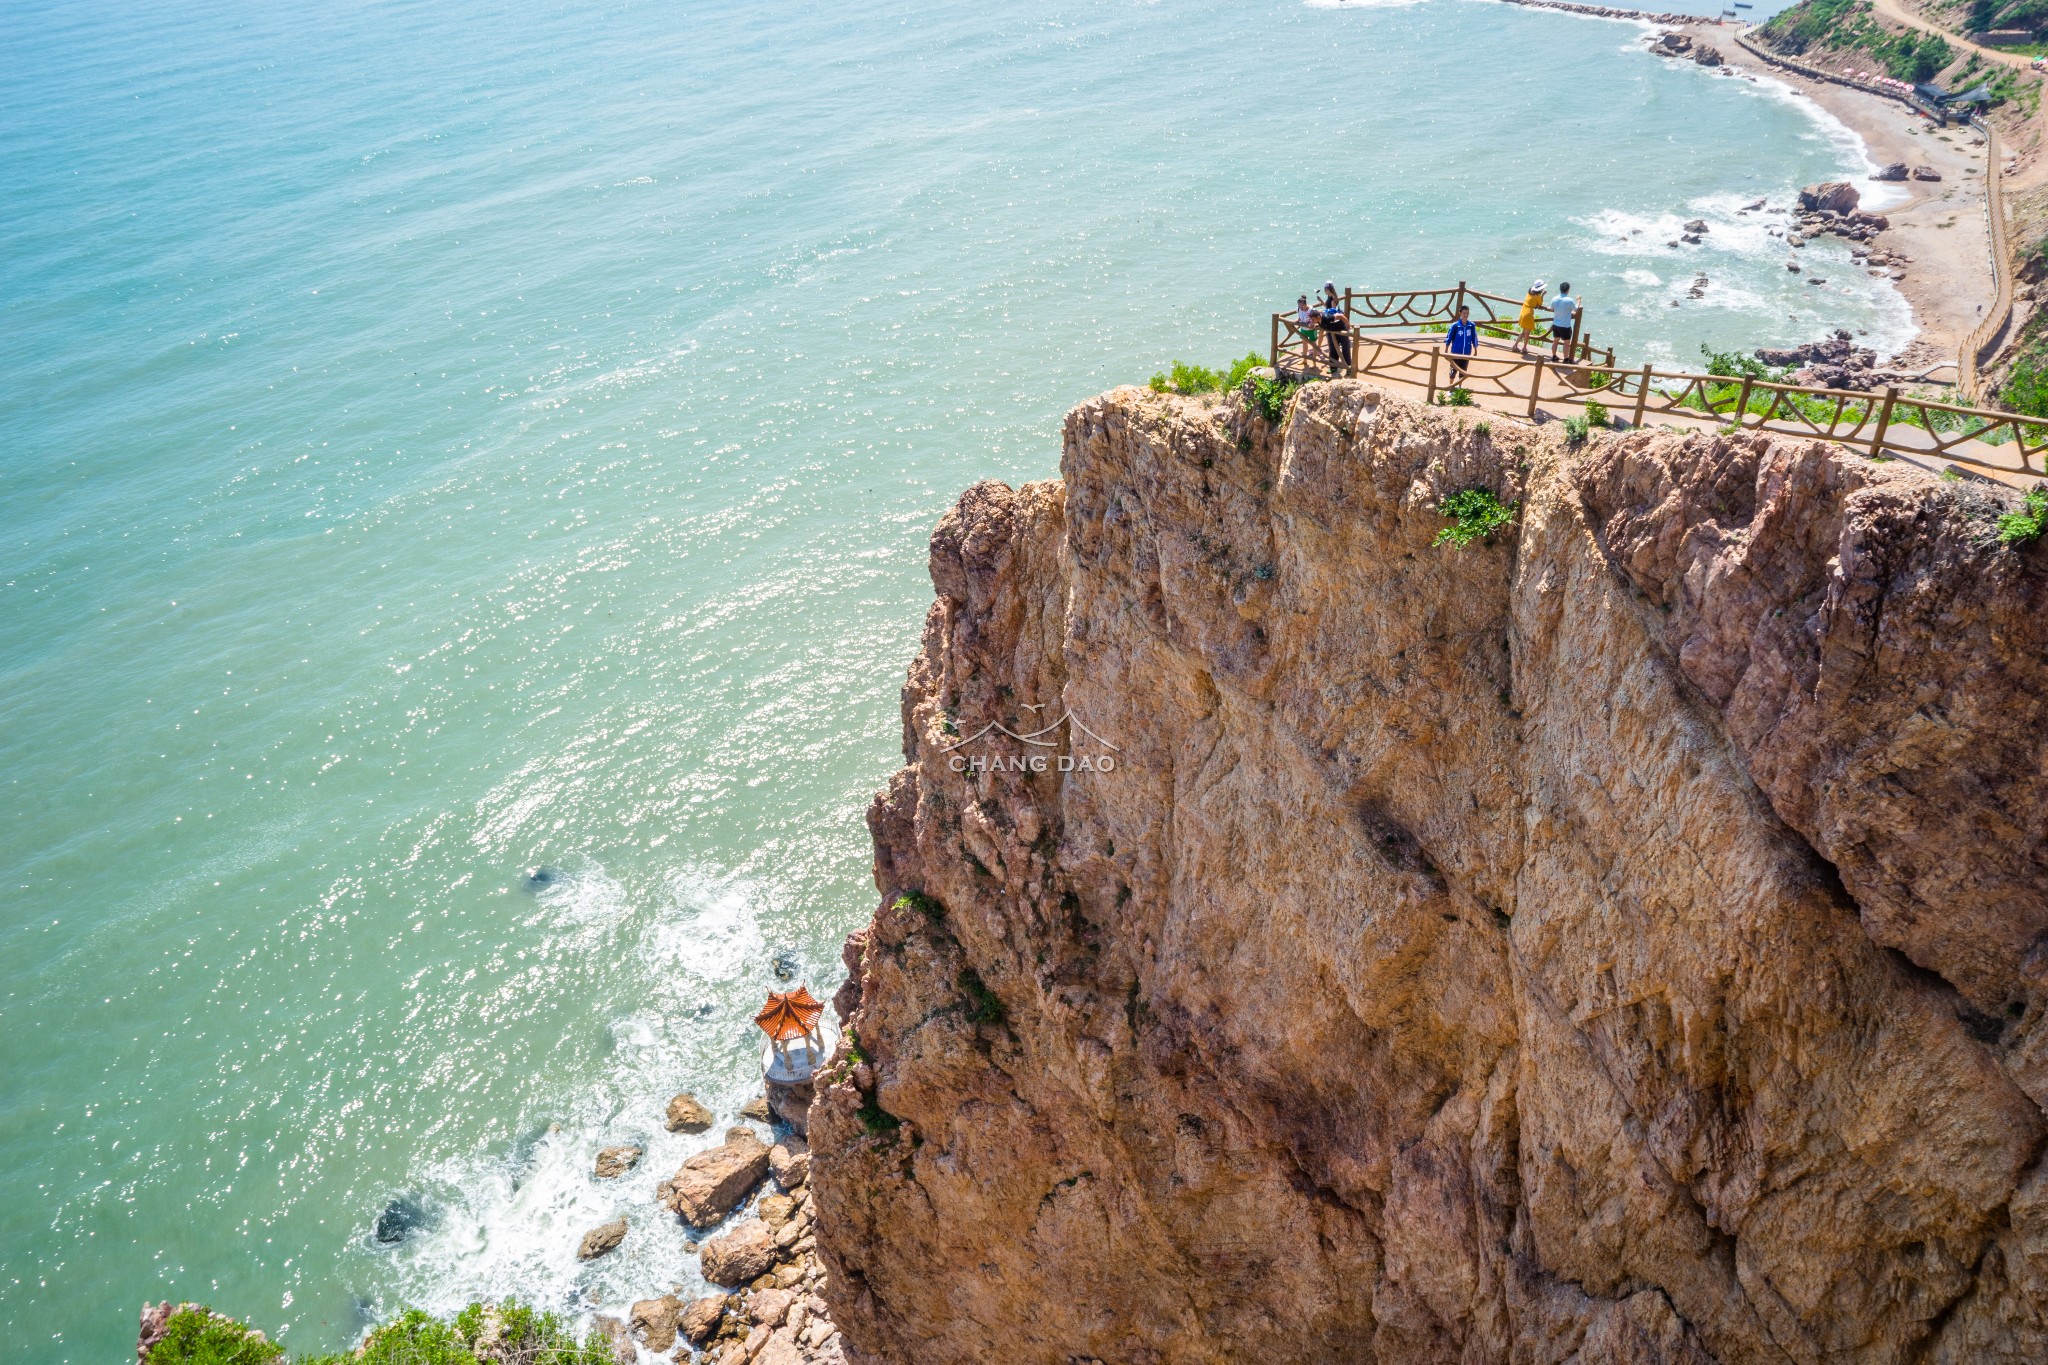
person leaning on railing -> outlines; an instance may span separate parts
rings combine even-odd
[[[1476,326],[1470,321],[1470,306],[1460,305],[1447,332],[1445,346],[1449,353],[1454,385],[1462,385],[1472,356],[1476,353],[1478,338]]]
[[[1322,317],[1322,323],[1327,343],[1331,372],[1333,377],[1348,371],[1352,355],[1352,348],[1348,319],[1342,304],[1338,303],[1325,308]]]
[[[1318,309],[1311,308],[1306,294],[1298,297],[1294,329],[1303,342],[1305,362],[1313,360],[1317,354],[1319,333],[1318,324],[1321,315]]]

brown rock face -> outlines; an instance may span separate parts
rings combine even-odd
[[[826,1072],[811,1112],[816,1237],[849,1359],[932,1362],[1960,1362],[2048,1360],[2048,1028],[2048,548],[2000,549],[1990,529],[2008,496],[1823,449],[1746,437],[1627,435],[1568,451],[1557,436],[1332,383],[1304,390],[1280,432],[1242,409],[1121,389],[1069,415],[1061,483],[971,488],[932,538],[935,603],[903,696],[907,764],[869,812],[884,907],[848,947],[856,973],[838,999],[865,1053]],[[1443,497],[1471,486],[1521,504],[1517,527],[1489,546],[1432,548]]]
[[[777,1247],[768,1225],[757,1219],[749,1219],[737,1225],[730,1231],[705,1243],[702,1252],[702,1273],[711,1283],[727,1287],[744,1285],[772,1269],[777,1261]]]
[[[674,1177],[659,1186],[657,1199],[697,1229],[712,1227],[738,1206],[764,1177],[769,1169],[769,1149],[751,1129],[731,1129],[724,1144],[688,1158]]]
[[[1798,197],[1799,208],[1809,211],[1825,211],[1846,214],[1855,210],[1860,202],[1860,194],[1849,182],[1823,182],[1802,188]]]

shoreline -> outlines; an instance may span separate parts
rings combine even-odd
[[[1940,130],[1904,104],[1884,95],[1806,75],[1762,58],[1739,42],[1722,49],[1725,70],[1754,82],[1773,81],[1832,116],[1860,140],[1866,159],[1876,167],[1897,163],[1931,166],[1942,178],[1936,181],[1883,182],[1903,199],[1875,206],[1890,222],[1876,243],[1910,261],[1904,278],[1892,280],[1911,307],[1916,335],[1892,360],[1898,368],[1920,370],[1955,361],[1962,342],[1975,329],[1995,296],[1984,194],[1983,135],[1963,125]],[[1687,31],[1728,34],[1731,29],[1708,22],[1687,26]]]
[[[1757,25],[1713,18],[1562,0],[1501,0],[1515,6],[1639,24],[1649,33],[1645,54],[1666,61],[1691,61],[1688,55],[1665,56],[1648,49],[1660,32],[1680,32],[1718,52],[1717,75],[1764,85],[1767,81],[1832,118],[1856,140],[1869,169],[1850,176],[1865,195],[1876,182],[1892,193],[1887,202],[1863,205],[1890,220],[1873,245],[1906,260],[1904,277],[1871,267],[1871,275],[1887,275],[1908,306],[1914,331],[1903,347],[1884,359],[1888,367],[1925,373],[1949,366],[1940,382],[1956,381],[1958,352],[1996,298],[1985,204],[1982,135],[1964,125],[1939,130],[1901,101],[1856,86],[1818,78],[1760,56],[1737,39],[1756,33]],[[1941,177],[1936,181],[1872,182],[1871,171],[1893,163],[1932,167]]]

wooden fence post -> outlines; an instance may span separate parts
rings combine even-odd
[[[1276,313],[1272,315],[1269,362],[1277,377],[1279,372],[1278,358],[1279,352],[1280,315]]]
[[[1465,296],[1467,292],[1467,286],[1465,281],[1461,280],[1458,284],[1451,312],[1451,318],[1455,320],[1458,309],[1464,305]]]
[[[1651,367],[1647,362],[1642,368],[1640,375],[1640,385],[1631,427],[1632,430],[1641,430],[1643,425],[1647,398],[1651,382]]]
[[[1433,350],[1430,354],[1430,363],[1426,399],[1426,405],[1434,405],[1437,387],[1439,352]]]
[[[1539,356],[1534,359],[1532,367],[1533,379],[1526,416],[1532,421],[1536,418],[1545,363],[1545,358]]]
[[[1897,396],[1897,387],[1887,387],[1880,411],[1877,424],[1870,445],[1869,453],[1873,458],[1881,454],[1884,439]]]
[[[1754,376],[1745,376],[1736,407],[1734,422],[1738,429],[1741,428],[1747,415],[1747,401],[1750,395],[1754,381]]]

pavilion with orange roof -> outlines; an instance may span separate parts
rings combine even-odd
[[[755,1022],[767,1036],[766,1078],[774,1084],[792,1085],[808,1082],[817,1068],[826,1061],[826,1042],[822,1025],[824,1004],[812,997],[803,984],[792,991],[769,994],[763,1009],[755,1017]]]

